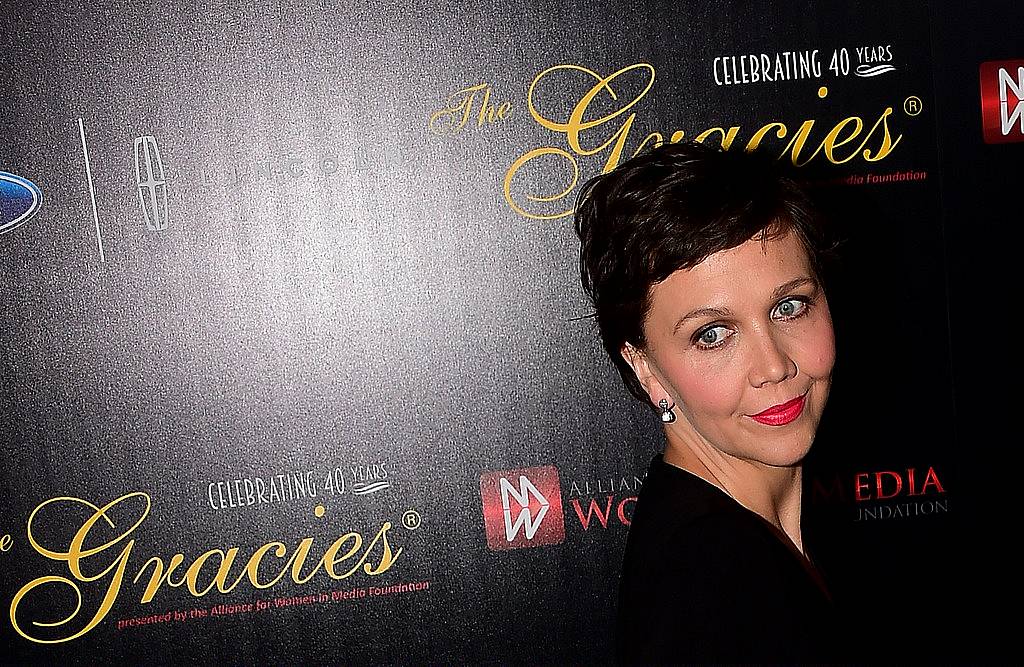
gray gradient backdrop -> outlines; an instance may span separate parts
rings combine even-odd
[[[901,142],[882,163],[815,161],[807,170],[823,178],[907,170],[928,171],[927,181],[849,188],[834,224],[846,241],[834,295],[839,351],[835,390],[817,447],[818,480],[839,479],[847,494],[818,506],[822,560],[831,564],[835,587],[865,609],[905,585],[926,605],[945,562],[921,563],[920,548],[940,550],[951,538],[948,516],[857,523],[851,494],[854,473],[935,467],[956,507],[952,431],[907,416],[953,408],[928,19],[923,3],[835,3],[651,2],[442,4],[292,1],[281,3],[25,3],[7,8],[2,31],[0,169],[31,179],[45,198],[34,219],[0,238],[3,413],[0,534],[12,534],[13,548],[0,556],[3,639],[15,660],[210,662],[598,661],[607,658],[624,525],[582,527],[569,502],[608,494],[572,492],[572,484],[641,476],[662,438],[653,415],[626,395],[599,345],[577,278],[577,244],[568,219],[531,220],[512,211],[502,196],[502,179],[513,161],[531,148],[567,144],[530,118],[525,94],[533,78],[554,64],[577,64],[605,75],[634,63],[651,63],[657,80],[640,104],[626,150],[630,155],[647,132],[740,125],[740,143],[767,121],[816,122],[809,150],[843,117],[860,116],[869,128],[886,106]],[[426,592],[118,630],[119,619],[257,598],[250,587],[196,599],[181,588],[164,588],[151,604],[139,604],[141,586],[127,582],[106,620],[78,641],[42,647],[16,635],[7,616],[14,594],[33,578],[68,570],[32,550],[25,536],[27,516],[42,501],[65,494],[102,504],[135,490],[150,494],[154,508],[136,537],[129,578],[151,557],[238,546],[245,555],[268,541],[316,537],[313,556],[350,529],[370,539],[385,520],[403,555],[387,573],[334,582],[321,573],[305,586],[284,581],[269,592],[286,597],[350,587],[430,581]],[[565,543],[501,552],[487,550],[478,484],[482,472],[542,465],[558,467],[565,511]],[[892,44],[895,71],[881,75],[716,87],[711,75],[714,56],[821,49]],[[386,490],[215,510],[206,501],[210,482],[299,471],[344,469],[376,465],[388,471]],[[483,82],[512,107],[506,119],[442,137],[427,122],[454,92]],[[136,182],[134,141],[154,136],[166,174],[166,230],[147,229]],[[539,96],[553,115],[566,113],[588,87],[568,77]],[[554,160],[516,181],[522,191],[555,192],[566,175]],[[895,387],[901,409],[865,424],[859,403]],[[39,617],[54,620],[74,607],[68,590],[51,589],[36,601]],[[55,544],[66,543],[82,518],[70,511],[47,525]],[[103,251],[101,262],[78,121],[85,129]],[[98,604],[103,587],[85,584],[80,629]],[[581,178],[599,173],[604,154],[580,160]],[[911,118],[901,105],[913,94],[925,111]],[[408,509],[423,520],[414,531],[400,525]],[[622,95],[637,94],[637,80],[623,80]]]

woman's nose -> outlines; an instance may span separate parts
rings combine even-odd
[[[749,380],[752,386],[757,387],[772,383],[777,383],[795,376],[798,370],[795,362],[782,342],[777,340],[770,331],[758,332],[753,335],[754,343],[752,354]]]

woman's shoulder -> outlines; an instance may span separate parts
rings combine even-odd
[[[624,568],[643,571],[648,577],[662,569],[655,565],[669,557],[677,569],[701,569],[705,581],[711,581],[715,572],[736,580],[743,579],[742,572],[752,576],[771,568],[783,553],[778,539],[760,518],[728,498],[736,507],[715,501],[672,507],[662,505],[647,512],[639,499],[627,539]]]
[[[619,661],[661,660],[669,656],[685,660],[716,659],[746,660],[773,655],[788,660],[818,654],[818,633],[824,638],[830,610],[828,602],[794,556],[773,533],[765,521],[704,480],[685,472],[660,471],[641,489],[627,541],[619,595],[618,622]]]
[[[631,523],[627,546],[651,543],[670,544],[677,548],[691,546],[699,549],[710,541],[717,544],[735,544],[741,542],[762,543],[766,530],[759,518],[716,486],[692,473],[664,463],[658,456],[652,464],[647,477],[638,495]]]
[[[691,596],[720,596],[725,593],[758,592],[766,596],[787,591],[795,584],[803,588],[809,582],[797,555],[785,545],[773,529],[765,520],[741,505],[719,488],[689,472],[663,464],[661,468],[654,468],[639,494],[628,535],[623,562],[622,583],[626,588],[674,590],[684,589]],[[700,573],[699,577],[691,578],[692,573]]]

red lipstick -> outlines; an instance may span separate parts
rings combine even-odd
[[[762,412],[755,415],[751,415],[751,418],[760,423],[771,426],[779,426],[787,424],[797,419],[803,411],[806,395],[805,394],[794,399],[772,407]]]

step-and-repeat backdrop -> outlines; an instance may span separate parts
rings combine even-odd
[[[940,615],[958,499],[954,435],[946,419],[953,407],[931,41],[924,3],[597,2],[559,3],[316,2],[288,0],[274,3],[28,3],[5,10],[0,195],[2,413],[0,417],[0,627],[7,658],[15,661],[318,662],[599,662],[609,659],[618,569],[636,495],[662,438],[656,415],[628,397],[602,350],[579,283],[571,211],[580,183],[654,144],[688,139],[779,156],[817,184],[841,253],[829,287],[839,346],[833,392],[807,471],[806,530],[860,640],[918,643]]]

